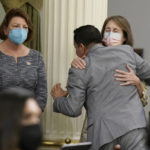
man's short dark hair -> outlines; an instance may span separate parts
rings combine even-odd
[[[86,26],[82,26],[74,30],[74,40],[77,45],[80,45],[82,43],[83,45],[87,46],[91,43],[101,43],[102,41],[101,35],[99,30],[95,27],[91,25],[84,25]]]

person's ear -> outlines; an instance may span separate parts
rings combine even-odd
[[[84,55],[81,56],[86,56],[88,52],[88,49],[85,45],[81,43],[82,50],[83,50],[82,54]]]
[[[80,45],[80,48],[84,49],[84,47],[85,47],[83,43],[80,43],[79,47]]]
[[[82,48],[82,53],[85,54],[87,49],[85,45],[82,43],[80,45],[81,50]]]
[[[4,33],[7,37],[9,33],[9,31],[7,27],[6,26],[4,29]]]

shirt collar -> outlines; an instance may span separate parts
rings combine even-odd
[[[88,54],[94,52],[96,49],[104,47],[102,44],[96,44],[92,47],[91,47],[88,53]]]

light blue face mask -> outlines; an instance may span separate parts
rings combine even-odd
[[[23,43],[27,38],[27,31],[25,29],[21,28],[16,28],[18,29],[13,29],[9,31],[9,35],[8,35],[11,42],[12,42],[19,45]]]

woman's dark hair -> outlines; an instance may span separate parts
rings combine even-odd
[[[129,23],[127,19],[122,16],[111,16],[107,18],[104,23],[101,31],[102,38],[103,38],[106,26],[110,20],[111,21],[112,21],[120,27],[123,32],[123,35],[125,39],[125,42],[122,44],[127,44],[131,46],[133,46],[133,38],[131,28]]]
[[[77,45],[80,45],[81,43],[85,46],[87,46],[92,43],[100,43],[102,42],[100,31],[95,27],[91,25],[84,25],[86,26],[82,26],[74,30],[74,40]]]
[[[7,35],[5,35],[4,31],[8,26],[10,22],[13,17],[19,17],[23,18],[26,22],[28,26],[28,36],[26,40],[27,41],[31,40],[33,36],[33,25],[28,15],[22,10],[17,8],[12,8],[14,9],[9,10],[6,14],[4,19],[1,25],[0,26],[0,39],[2,40],[6,40],[8,38]]]
[[[0,150],[15,150],[17,146],[18,142],[18,138],[19,132],[21,128],[21,119],[22,119],[25,102],[30,98],[34,98],[34,94],[29,91],[25,89],[17,87],[11,87],[13,88],[8,88],[0,92]]]

